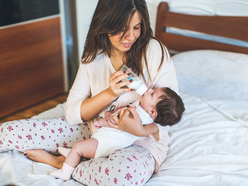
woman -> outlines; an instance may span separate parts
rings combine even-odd
[[[34,148],[39,150],[28,150],[23,153],[31,159],[40,162],[46,163],[58,168],[61,168],[65,158],[62,156],[56,157],[38,148],[55,151],[56,146],[70,146],[74,143],[88,137],[88,129],[84,124],[76,125],[77,124],[90,121],[96,116],[103,117],[105,111],[113,110],[118,107],[122,106],[139,99],[139,95],[125,86],[130,82],[120,82],[129,75],[117,70],[124,64],[131,67],[134,72],[139,75],[147,86],[152,88],[169,87],[177,92],[178,88],[174,67],[167,50],[163,45],[152,36],[152,31],[150,25],[148,12],[145,0],[99,0],[98,4],[94,13],[86,41],[84,52],[82,58],[82,63],[79,68],[77,76],[71,89],[66,103],[65,112],[66,121],[71,125],[67,125],[65,121],[58,119],[62,129],[58,129],[59,132],[68,132],[68,130],[75,132],[81,131],[81,133],[74,133],[62,136],[57,131],[57,136],[51,134],[51,138],[56,141],[53,145],[52,140],[44,138],[42,143],[32,145],[32,143],[22,149]],[[150,178],[154,171],[155,166],[155,162],[160,165],[165,158],[166,153],[159,153],[154,142],[147,138],[142,139],[136,142],[133,146],[113,152],[108,158],[99,158],[80,163],[77,167],[73,174],[73,178],[87,185],[94,184],[113,185],[118,184],[129,185],[132,183],[138,185],[142,185]],[[156,124],[143,126],[135,109],[131,108],[127,110],[121,110],[115,120],[119,129],[133,134],[139,136],[148,136],[159,130]],[[8,133],[9,127],[14,128],[16,124],[8,124],[0,126]],[[52,119],[48,119],[44,125],[48,126]],[[160,134],[162,138],[167,138],[169,134]],[[21,125],[22,129],[28,128],[28,124]],[[29,140],[35,141],[35,135]],[[32,135],[37,131],[32,128]],[[58,122],[52,122],[57,127]],[[29,120],[29,125],[34,122]]]

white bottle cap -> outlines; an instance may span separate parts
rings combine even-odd
[[[137,94],[139,94],[141,96],[146,92],[148,88],[147,88],[145,84],[141,84],[141,86],[136,90]]]

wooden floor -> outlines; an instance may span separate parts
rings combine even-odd
[[[7,122],[5,121],[10,121],[20,119],[24,119],[29,118],[42,112],[52,108],[61,103],[65,102],[68,94],[66,93],[53,97],[52,98],[27,108],[12,114],[4,117],[2,118],[0,118],[0,123]]]

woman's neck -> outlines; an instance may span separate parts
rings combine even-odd
[[[120,69],[120,68],[125,62],[125,53],[123,52],[111,52],[111,54],[110,59],[112,64],[115,69],[116,70]]]

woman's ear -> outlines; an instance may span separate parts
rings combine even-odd
[[[156,110],[157,109],[151,108],[153,109],[150,109],[147,111],[150,116],[153,120],[155,120],[158,114]]]

